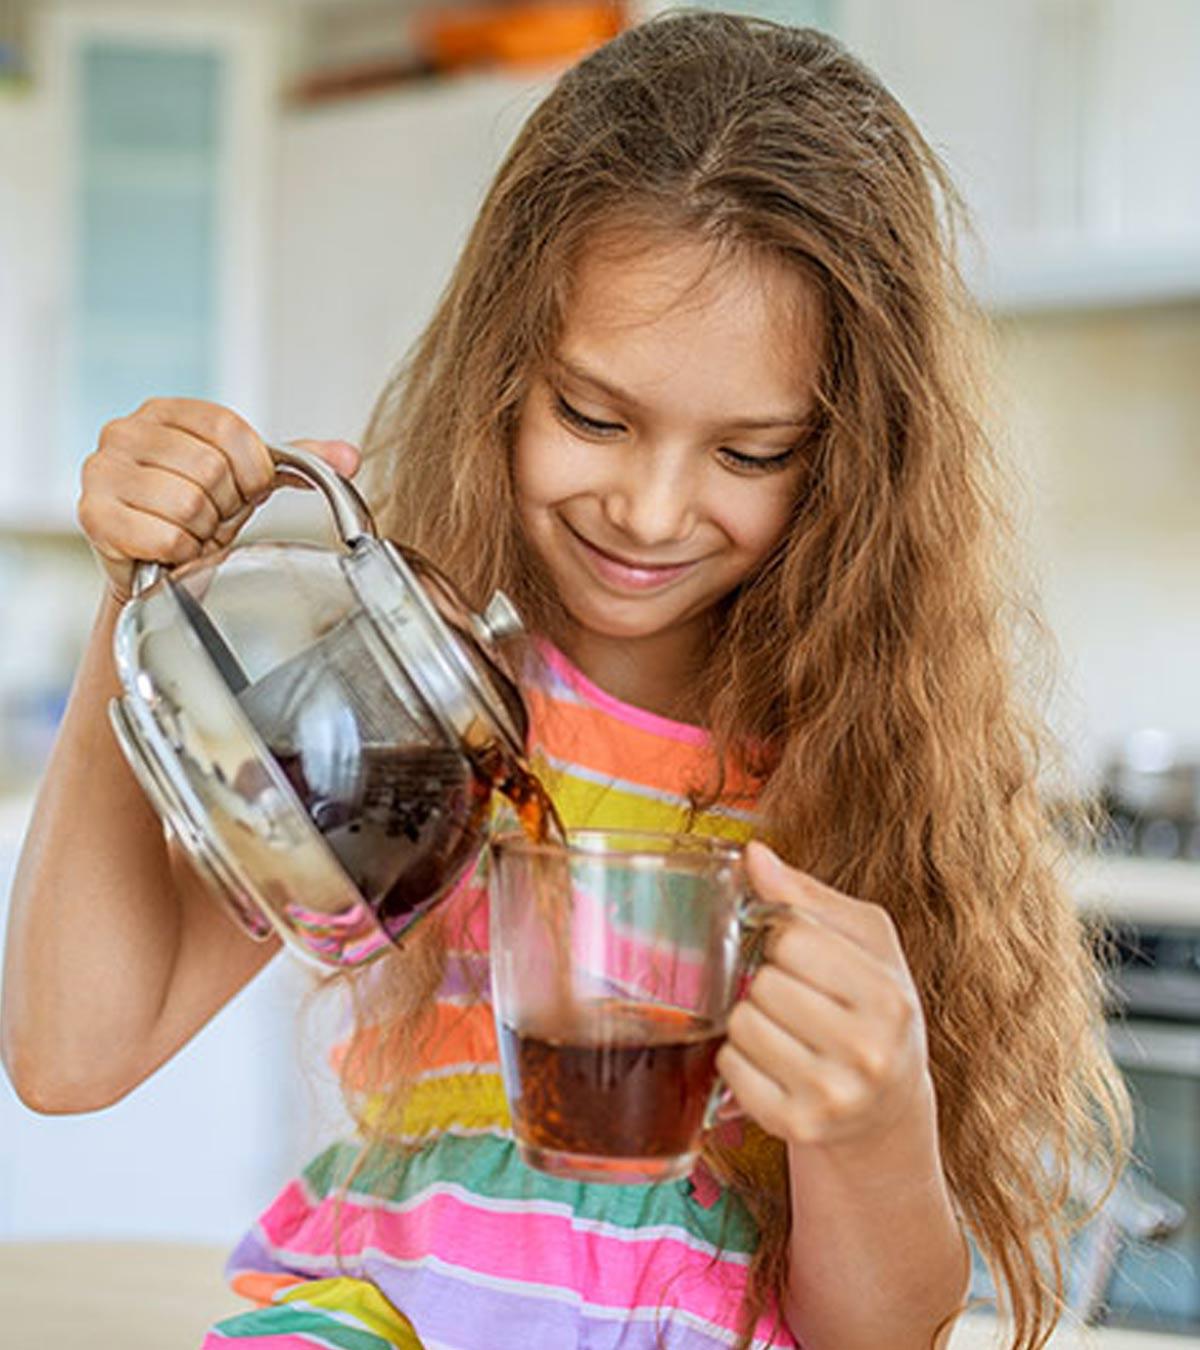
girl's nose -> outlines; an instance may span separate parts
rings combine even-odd
[[[695,466],[686,455],[653,452],[624,456],[604,494],[603,503],[605,513],[613,526],[638,546],[647,548],[682,541],[690,535],[696,523],[695,491],[697,486]]]

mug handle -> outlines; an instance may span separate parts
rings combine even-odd
[[[746,889],[737,906],[737,917],[742,934],[753,939],[742,974],[743,978],[755,969],[761,957],[761,944],[774,924],[786,920],[794,915],[793,907],[783,902],[765,900]],[[722,1123],[739,1118],[740,1112],[732,1093],[719,1075],[714,1084],[708,1107],[705,1114],[703,1128],[709,1130]]]

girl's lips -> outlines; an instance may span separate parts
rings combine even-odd
[[[696,565],[692,562],[662,566],[635,564],[620,560],[594,546],[568,526],[568,531],[591,569],[601,580],[616,588],[627,590],[646,591],[664,587],[683,575]]]

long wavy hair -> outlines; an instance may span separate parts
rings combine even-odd
[[[1062,1308],[1061,1248],[1071,1171],[1083,1160],[1116,1174],[1128,1143],[1128,1103],[1102,1040],[1102,975],[1059,876],[1060,849],[1040,789],[1049,739],[1032,707],[1029,655],[1046,645],[1013,566],[1005,479],[985,426],[990,338],[957,273],[955,252],[965,213],[941,163],[883,83],[827,34],[717,14],[684,12],[634,27],[569,70],[531,116],[502,165],[430,325],[378,400],[364,442],[384,528],[435,558],[476,604],[502,586],[537,630],[553,634],[564,617],[518,524],[511,467],[515,423],[531,378],[556,346],[579,252],[601,229],[624,223],[769,255],[799,269],[820,294],[827,323],[816,425],[788,532],[771,558],[722,605],[703,698],[720,759],[770,747],[760,811],[769,835],[789,862],[891,913],[924,1002],[944,1164],[960,1214],[989,1265],[1012,1322],[1012,1350],[1043,1346]],[[435,925],[359,984],[360,1018],[381,1033],[392,1066],[409,1061],[441,966],[441,938]],[[785,1148],[776,1141],[753,1168],[731,1155],[711,1159],[753,1213],[761,1232],[747,1299],[745,1329],[778,1298],[786,1274],[789,1215]]]

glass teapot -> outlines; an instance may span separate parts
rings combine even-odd
[[[499,591],[481,616],[472,612],[445,577],[414,552],[378,536],[366,504],[353,486],[317,457],[293,448],[270,448],[277,470],[298,476],[324,494],[342,546],[273,542],[248,543],[164,572],[154,564],[140,564],[114,636],[115,663],[125,693],[110,704],[110,719],[122,750],[159,815],[244,928],[259,940],[276,931],[299,954],[328,967],[357,966],[386,952],[454,885],[482,846],[492,790],[522,762],[528,715],[498,646],[522,629],[513,607]]]

